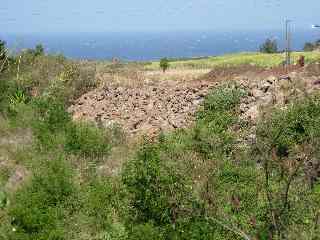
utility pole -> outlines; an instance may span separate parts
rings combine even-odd
[[[290,22],[292,21],[287,19],[285,22],[286,40],[286,66],[289,66],[291,63],[291,37]]]

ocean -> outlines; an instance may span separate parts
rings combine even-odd
[[[163,57],[174,58],[184,58],[212,56],[238,52],[257,51],[266,38],[275,38],[278,42],[279,50],[284,49],[284,35],[283,31],[278,31],[227,31],[223,32],[213,31],[144,32],[125,32],[91,33],[60,33],[26,34],[0,33],[0,39],[5,40],[12,52],[16,52],[22,49],[28,48],[32,48],[39,43],[43,44],[47,52],[57,54],[62,54],[67,57],[77,59],[108,60],[114,57],[127,61],[141,61],[156,60]],[[305,42],[320,39],[320,31],[308,30],[293,31],[292,36],[292,48],[295,50],[301,50]]]

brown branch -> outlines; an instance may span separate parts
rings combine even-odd
[[[275,228],[277,232],[278,230],[278,226],[272,202],[272,194],[269,185],[269,175],[270,177],[269,168],[269,160],[265,160],[264,168],[265,172],[265,188],[268,202],[269,208],[270,213],[272,217],[272,224]]]
[[[289,204],[288,200],[290,188],[292,183],[294,179],[294,178],[298,172],[303,163],[303,161],[300,161],[294,172],[291,174],[287,182],[286,188],[285,189],[284,204],[282,209],[280,213],[280,216],[285,211]]]

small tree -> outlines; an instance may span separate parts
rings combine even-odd
[[[314,43],[308,42],[305,43],[303,50],[306,51],[312,51],[316,50],[320,48],[320,40],[315,41]]]
[[[305,44],[303,50],[306,51],[313,51],[315,46],[314,45],[313,43],[308,42],[306,43]]]
[[[163,71],[165,74],[165,72],[169,67],[169,60],[166,58],[162,58],[160,61],[160,67]]]
[[[272,40],[268,38],[260,47],[260,52],[265,53],[277,53],[278,51],[277,41],[276,40]]]
[[[37,44],[39,45],[36,45],[34,52],[35,56],[39,56],[44,55],[44,48],[42,44]]]

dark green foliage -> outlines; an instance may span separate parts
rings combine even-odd
[[[215,112],[232,111],[233,111],[236,106],[239,102],[242,95],[243,97],[244,93],[241,89],[223,86],[214,90],[212,93],[207,96],[203,105],[203,110],[198,114],[200,119],[205,118],[204,114],[214,114]]]
[[[8,202],[8,200],[5,192],[0,188],[0,209],[3,209],[5,206],[6,208],[6,206]]]
[[[65,150],[68,152],[79,154],[89,157],[101,157],[109,153],[111,146],[109,136],[106,134],[104,129],[100,129],[96,127],[91,124],[85,123],[75,123],[69,124],[66,130],[66,137]]]
[[[160,67],[164,73],[169,67],[169,60],[166,58],[162,58],[160,61]]]
[[[28,239],[32,240],[41,239],[50,239],[54,240],[59,239],[64,239],[63,227],[64,215],[64,206],[72,196],[75,190],[72,179],[72,174],[69,166],[64,160],[60,159],[50,160],[43,162],[44,165],[35,171],[30,183],[26,184],[21,190],[17,192],[13,201],[9,209],[9,215],[12,220],[12,224],[16,231],[12,233],[12,239]]]
[[[271,120],[267,123],[261,124],[257,134],[262,137],[260,138],[269,141],[269,148],[275,148],[276,152],[279,157],[286,157],[294,146],[308,142],[315,138],[319,137],[320,132],[319,125],[320,121],[320,117],[319,98],[316,96],[314,96],[290,107],[288,111],[285,112],[281,111],[275,111],[272,116]]]
[[[34,52],[35,56],[39,56],[44,55],[45,51],[43,46],[41,45],[43,44],[40,44],[36,45]]]
[[[41,124],[45,126],[42,126],[52,132],[58,131],[65,128],[66,125],[70,122],[71,118],[69,114],[66,110],[65,105],[59,101],[52,98],[37,98],[33,103],[37,113],[38,124]]]
[[[270,39],[268,38],[260,47],[260,52],[265,53],[277,53],[278,51],[277,41],[275,40]]]
[[[319,96],[315,95],[297,102],[290,106],[287,111],[276,111],[271,116],[260,123],[257,133],[258,140],[256,145],[255,152],[258,161],[262,163],[264,170],[264,180],[268,217],[270,219],[269,232],[272,236],[276,236],[281,239],[296,228],[300,228],[300,233],[294,233],[302,238],[309,231],[316,233],[311,228],[319,223],[314,221],[315,207],[311,200],[311,196],[315,193],[315,188],[317,181],[317,173],[315,176],[313,171],[318,171],[319,161],[317,160],[319,156],[318,146],[320,142],[320,113]],[[309,222],[310,229],[303,225],[305,221]],[[310,204],[304,205],[307,201]]]
[[[31,123],[32,128],[38,142],[38,145],[41,149],[46,151],[50,149],[52,150],[56,148],[58,143],[63,144],[62,140],[57,138],[59,134],[63,134],[66,130],[67,126],[71,125],[71,117],[66,111],[64,104],[59,101],[52,98],[39,98],[31,102],[35,113],[35,119]]]
[[[136,221],[144,223],[151,221],[155,222],[158,225],[164,225],[172,223],[178,218],[183,208],[188,208],[192,200],[188,187],[188,183],[186,177],[180,174],[171,166],[166,163],[165,159],[161,159],[160,155],[161,149],[156,145],[145,143],[144,145],[138,153],[136,158],[128,163],[123,174],[123,181],[132,195],[132,204],[134,208],[138,213]]]
[[[9,114],[10,115],[16,115],[16,109],[17,105],[21,104],[25,104],[29,102],[30,102],[31,99],[26,90],[26,89],[19,85],[16,81],[12,80],[8,74],[4,73],[2,77],[0,73],[0,92],[2,93],[0,96],[0,113],[4,114],[5,115]]]
[[[83,200],[83,210],[86,215],[91,219],[92,225],[95,229],[92,229],[93,233],[95,231],[107,230],[111,227],[113,220],[114,214],[115,200],[118,193],[114,192],[114,189],[111,182],[106,179],[94,179],[84,188],[83,195],[84,195]]]
[[[69,113],[65,110],[65,105],[58,100],[51,98],[40,98],[32,102],[36,113],[36,119],[32,124],[34,132],[39,142],[41,148],[45,150],[50,149],[55,149],[58,145],[63,146],[65,152],[83,155],[89,157],[101,157],[108,153],[109,153],[111,147],[110,138],[105,129],[100,129],[93,125],[93,124],[77,122],[72,122]]]
[[[197,114],[197,119],[198,119],[197,123],[204,124],[209,128],[214,128],[213,131],[217,134],[221,133],[227,129],[234,121],[236,119],[234,116],[235,108],[239,102],[241,97],[243,93],[240,89],[222,88],[218,88],[212,94],[208,95],[204,102],[203,107]]]
[[[223,239],[219,232],[221,229],[215,222],[208,218],[204,217],[194,217],[196,218],[183,219],[179,220],[176,225],[174,231],[170,232],[169,233],[170,239],[177,240],[204,240],[219,239]]]
[[[255,173],[251,174],[244,169],[240,175],[239,168],[226,162],[233,145],[233,136],[228,131],[229,127],[237,121],[234,115],[242,93],[240,89],[226,88],[221,88],[212,92],[205,101],[202,109],[198,114],[198,119],[194,129],[186,131],[178,131],[170,136],[160,135],[158,144],[146,143],[138,153],[137,157],[128,163],[123,174],[123,181],[132,195],[131,201],[137,217],[133,220],[138,223],[148,223],[152,222],[157,226],[162,226],[162,234],[169,239],[209,239],[221,237],[228,234],[234,237],[234,233],[229,233],[228,229],[217,226],[216,222],[209,221],[204,217],[211,212],[209,205],[226,205],[233,193],[238,194],[250,207],[255,206],[254,187],[251,192],[240,189],[250,183],[255,182],[256,178]],[[203,183],[204,189],[196,189],[207,199],[196,200],[194,193],[190,192],[192,185],[191,181],[194,169],[197,164],[193,159],[186,158],[185,153],[194,151],[201,156],[205,170],[201,174],[208,181]],[[224,188],[220,190],[220,185],[230,189],[234,187],[234,192],[226,193]],[[226,187],[223,178],[234,180]],[[242,217],[242,221],[247,221],[249,217]],[[240,214],[250,214],[244,211]]]
[[[25,52],[25,56],[23,57],[28,58],[28,56],[30,60],[35,60],[36,57],[42,56],[46,53],[45,52],[44,48],[42,44],[37,44],[34,49],[27,49]]]
[[[243,93],[240,89],[222,88],[217,89],[205,99],[202,109],[198,112],[197,117],[197,121],[196,126],[193,131],[194,145],[196,151],[206,156],[214,154],[220,154],[224,152],[230,152],[230,147],[233,141],[232,134],[227,130],[231,125],[235,123],[236,119],[235,117],[236,107],[239,102]]]
[[[313,51],[314,49],[314,44],[309,42],[305,43],[305,44],[303,48],[303,51],[307,51],[305,52],[309,51]]]
[[[142,240],[140,239],[149,240],[164,240],[165,238],[161,232],[161,228],[157,227],[150,223],[145,223],[147,224],[141,224],[134,226],[131,232],[130,232],[128,240]]]
[[[303,50],[306,51],[313,51],[319,48],[320,46],[320,40],[315,41],[314,43],[308,42],[305,43]]]
[[[5,109],[8,105],[8,98],[7,94],[6,94],[9,88],[9,82],[1,78],[0,79],[0,94],[1,92],[0,97],[0,113],[4,113]]]

